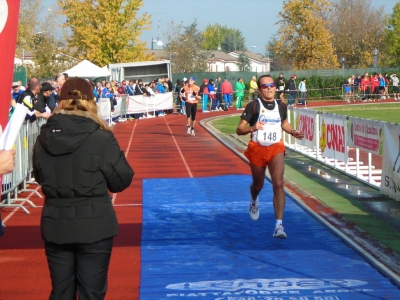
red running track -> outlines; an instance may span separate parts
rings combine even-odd
[[[177,114],[150,119],[146,119],[117,124],[113,130],[129,162],[135,171],[135,175],[131,186],[123,192],[115,195],[114,200],[119,223],[119,235],[116,237],[109,271],[109,285],[106,299],[120,300],[138,299],[140,283],[140,249],[142,218],[142,180],[149,178],[174,178],[214,176],[236,174],[250,174],[249,166],[200,126],[196,126],[196,137],[186,136],[186,117]],[[26,298],[32,300],[40,300],[48,298],[50,290],[50,280],[39,227],[41,210],[43,199],[39,198],[32,192],[19,193],[19,198],[27,198],[33,201],[38,207],[34,208],[27,207],[31,213],[27,214],[19,209],[2,209],[2,217],[7,227],[5,236],[0,239],[0,300],[18,300]],[[198,120],[218,115],[238,113],[234,110],[226,112],[198,113]],[[311,103],[307,106],[342,105],[342,101]],[[28,188],[37,189],[40,193],[40,188],[31,184]],[[216,188],[224,182],[215,182]],[[178,194],[181,187],[176,188]],[[384,102],[393,102],[388,99]]]

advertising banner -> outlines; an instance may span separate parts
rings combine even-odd
[[[299,109],[295,111],[295,128],[303,132],[305,137],[301,140],[296,140],[298,144],[309,148],[314,150],[315,144],[315,127],[317,123],[316,121],[317,115],[317,111],[309,109]]]
[[[358,118],[354,117],[349,117],[349,126],[350,132],[348,142],[348,147],[356,147],[364,151],[379,155],[381,146],[380,145],[381,138],[383,126],[383,122]]]
[[[343,162],[347,162],[348,158],[347,139],[347,118],[348,117],[334,114],[320,113],[320,138],[320,151],[323,156],[331,158],[336,159]]]
[[[395,124],[384,123],[384,131],[383,148],[382,163],[381,192],[386,195],[391,197],[400,202],[400,126]]]

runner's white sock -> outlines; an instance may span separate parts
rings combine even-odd
[[[275,228],[277,228],[282,224],[282,220],[278,219],[276,220],[276,224]]]

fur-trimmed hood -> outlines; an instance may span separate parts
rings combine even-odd
[[[100,129],[100,125],[91,113],[77,110],[73,111],[60,110],[55,112],[41,128],[40,135],[38,136],[38,140],[45,149],[52,155],[61,155],[71,153],[82,144],[87,137],[95,131]]]

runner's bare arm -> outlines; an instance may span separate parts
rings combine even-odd
[[[240,120],[238,127],[237,125],[236,133],[239,135],[245,135],[257,130],[262,129],[264,122],[258,122],[254,125],[252,126],[248,126],[247,127],[248,123],[247,121],[242,119],[243,120]]]

